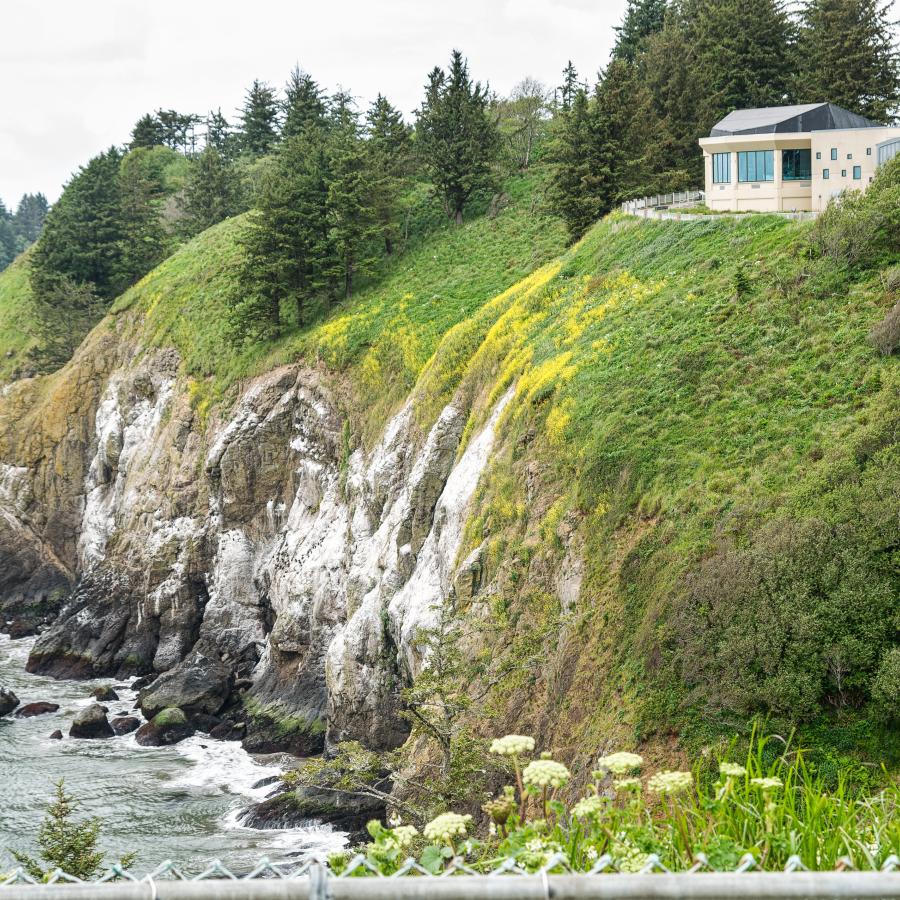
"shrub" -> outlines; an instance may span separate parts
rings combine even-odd
[[[889,356],[900,344],[900,300],[888,312],[882,321],[873,327],[869,333],[870,342],[883,356]]]
[[[880,713],[887,719],[896,720],[900,715],[900,647],[892,647],[884,655],[872,685],[872,699]]]
[[[814,252],[830,257],[850,267],[871,267],[889,258],[900,250],[900,158],[896,158],[881,168],[866,192],[846,191],[831,201],[817,221],[810,234],[810,243]]]

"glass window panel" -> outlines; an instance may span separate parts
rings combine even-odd
[[[828,180],[830,177],[830,171],[828,168],[824,168],[826,169],[823,169],[823,174],[822,176],[824,180]]]
[[[831,151],[831,159],[833,160],[837,160],[838,158],[838,153],[837,148],[832,148]]]
[[[854,180],[861,180],[862,176],[861,171],[861,166],[853,166],[853,176]]]
[[[811,151],[804,149],[797,149],[795,150],[786,150],[782,151],[782,174],[783,180],[809,180],[811,177]]]

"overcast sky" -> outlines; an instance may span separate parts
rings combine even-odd
[[[503,94],[526,74],[555,85],[569,57],[583,75],[592,76],[606,61],[626,0],[300,0],[19,0],[3,3],[0,60],[0,197],[11,207],[24,192],[43,191],[52,202],[76,167],[107,146],[125,142],[137,117],[159,107],[199,113],[220,106],[230,120],[254,77],[281,86],[296,61],[329,90],[341,85],[357,96],[362,107],[380,91],[408,115],[418,106],[428,70],[446,62],[451,49],[458,46],[469,57],[471,73]]]

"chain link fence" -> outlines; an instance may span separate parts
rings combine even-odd
[[[339,874],[332,873],[325,862],[315,859],[293,864],[274,863],[264,858],[250,871],[234,872],[217,860],[193,875],[169,860],[142,876],[115,865],[88,883],[57,869],[41,884],[19,868],[1,877],[0,900],[47,898],[98,898],[104,900],[181,900],[200,898],[327,900],[380,900],[412,898],[455,900],[470,898],[521,900],[532,898],[628,898],[635,900],[666,898],[792,900],[801,898],[877,900],[900,897],[900,856],[890,856],[879,870],[857,871],[849,860],[840,861],[837,872],[809,871],[797,856],[790,859],[783,872],[764,872],[752,854],[744,857],[733,871],[719,871],[701,853],[690,871],[673,873],[656,856],[650,856],[640,872],[626,873],[618,870],[612,857],[601,856],[587,873],[573,873],[564,854],[556,853],[536,872],[528,872],[513,858],[502,860],[487,873],[474,870],[461,858],[454,859],[442,873],[434,875],[410,857],[396,873],[386,877],[363,855],[356,855]]]

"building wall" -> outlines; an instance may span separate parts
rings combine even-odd
[[[900,135],[898,128],[866,128],[862,129],[832,130],[796,134],[770,134],[727,136],[701,139],[700,143],[704,153],[706,202],[710,209],[724,211],[803,211],[823,209],[834,195],[845,189],[864,189],[874,176],[877,160],[877,144]],[[738,182],[738,151],[774,150],[774,180],[770,182]],[[812,178],[807,181],[784,181],[782,177],[782,151],[788,149],[811,149]],[[730,153],[730,184],[713,184],[713,153]],[[853,166],[860,166],[860,179],[853,179]],[[838,160],[830,159],[832,147],[837,148]],[[824,169],[829,169],[829,179],[824,178]]]

